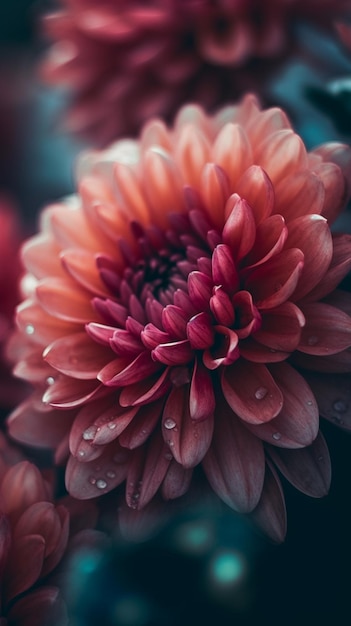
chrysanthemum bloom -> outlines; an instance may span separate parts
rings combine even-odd
[[[139,131],[141,123],[155,115],[171,118],[181,104],[188,101],[196,101],[210,108],[229,101],[249,89],[257,89],[261,76],[275,69],[296,42],[295,21],[306,20],[316,26],[330,28],[333,19],[341,17],[351,10],[349,0],[221,0],[154,0],[146,2],[135,0],[62,0],[60,9],[45,19],[45,31],[54,42],[42,70],[45,80],[52,84],[61,84],[72,89],[73,102],[67,121],[67,129],[86,134],[102,144],[117,139],[119,135]]]
[[[64,506],[54,506],[51,501],[50,488],[37,468],[27,461],[21,461],[9,467],[2,463],[0,469],[0,623],[6,625],[27,626],[31,624],[38,626],[60,624],[65,624],[65,608],[57,587],[46,584],[42,581],[58,564],[64,553],[67,544],[69,528],[69,515]]]
[[[88,499],[107,493],[126,480],[126,503],[133,509],[142,509],[158,491],[166,500],[179,497],[188,490],[194,468],[201,464],[211,486],[223,501],[238,511],[249,512],[256,508],[269,527],[284,523],[284,506],[279,485],[273,464],[300,490],[317,497],[327,492],[330,476],[328,451],[320,434],[318,402],[302,371],[349,372],[351,365],[351,295],[335,289],[351,267],[351,235],[332,235],[329,226],[347,200],[351,150],[340,144],[327,144],[309,154],[280,109],[260,110],[255,97],[249,95],[237,106],[229,106],[210,118],[197,106],[183,107],[170,130],[159,119],[147,123],[139,141],[121,140],[105,151],[84,154],[79,164],[79,194],[62,204],[48,207],[42,215],[41,232],[24,246],[23,257],[28,273],[23,285],[28,297],[18,309],[18,324],[22,337],[22,354],[14,372],[35,385],[35,393],[9,417],[11,436],[30,445],[56,446],[59,462],[69,458],[66,469],[66,487],[75,498]]]
[[[13,320],[15,308],[19,301],[19,289],[18,285],[20,274],[22,270],[18,253],[22,239],[21,235],[20,220],[12,204],[6,199],[0,197],[0,408],[13,407],[19,397],[19,383],[10,376],[10,366],[7,362],[4,352],[5,348],[5,343],[13,327]]]

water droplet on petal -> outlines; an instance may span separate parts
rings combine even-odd
[[[96,434],[97,430],[98,429],[94,426],[92,426],[88,428],[83,432],[82,436],[84,440],[89,441],[93,440]]]
[[[324,458],[322,455],[317,458],[317,459],[319,462],[323,461],[323,457]]]
[[[78,455],[81,459],[82,458],[85,456],[85,451],[83,450],[78,450]]]
[[[312,406],[313,403],[310,399],[308,402],[307,400],[307,405],[310,406]]]
[[[268,392],[268,390],[267,389],[263,387],[259,387],[255,392],[255,397],[257,400],[261,400],[265,398]]]
[[[116,475],[114,471],[110,470],[109,469],[106,473],[106,476],[109,478],[115,478]]]
[[[108,424],[108,428],[112,430],[116,428],[116,424],[115,422],[111,422],[109,423]]]
[[[166,452],[164,456],[165,456],[165,459],[170,461],[171,460],[173,459],[173,455],[169,452]]]
[[[54,377],[50,376],[48,378],[47,376],[46,382],[49,386],[53,385],[55,382],[55,381]]]
[[[281,434],[279,432],[275,432],[275,434],[274,432],[272,436],[273,438],[273,439],[277,441],[281,439]]]
[[[107,483],[106,481],[102,479],[98,479],[96,482],[96,487],[100,489],[105,489],[107,487]]]
[[[174,429],[176,426],[176,422],[171,418],[167,418],[164,422],[164,427],[169,430]]]
[[[348,409],[348,404],[344,401],[340,399],[338,400],[336,400],[333,404],[333,409],[339,413],[345,413]]]
[[[95,485],[96,483],[96,478],[92,476],[90,478],[89,476],[89,480],[88,478],[90,484]]]
[[[312,335],[308,338],[307,342],[309,346],[313,346],[317,344],[318,342],[318,337],[313,335]]]
[[[34,326],[32,324],[28,324],[25,328],[25,331],[27,335],[33,335],[35,330]]]

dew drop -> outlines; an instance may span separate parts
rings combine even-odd
[[[269,351],[272,353],[276,353],[276,350],[272,348],[271,347]]]
[[[309,346],[313,346],[317,344],[318,342],[318,337],[313,335],[312,335],[308,338],[307,342]]]
[[[267,389],[263,387],[259,387],[255,392],[255,397],[257,400],[261,400],[265,398],[268,392],[268,390]]]
[[[53,385],[55,382],[55,381],[54,377],[50,376],[48,378],[47,376],[46,382],[49,386]]]
[[[173,456],[170,452],[166,452],[164,456],[165,456],[165,459],[169,461],[173,459]]]
[[[107,483],[106,481],[102,479],[98,479],[96,482],[96,487],[99,489],[105,489],[107,487]]]
[[[116,427],[116,423],[114,422],[110,422],[108,423],[108,427],[110,430],[114,430]]]
[[[90,478],[89,476],[89,480],[88,478],[90,484],[95,485],[96,483],[97,482],[95,477],[91,476]]]
[[[164,427],[169,430],[174,429],[176,426],[176,422],[171,418],[167,418],[164,422]]]
[[[322,455],[317,458],[318,462],[324,461],[323,460],[323,456]]]
[[[348,404],[342,400],[340,399],[338,400],[336,400],[333,404],[333,409],[339,413],[345,413],[348,409]]]
[[[78,456],[81,458],[83,458],[85,455],[85,451],[83,450],[79,450],[78,452]]]
[[[96,432],[97,430],[95,426],[92,426],[90,427],[84,431],[82,436],[84,440],[89,441],[93,440],[96,434]]]
[[[34,326],[32,324],[28,324],[25,329],[26,334],[29,335],[33,335],[35,330]]]
[[[307,400],[307,405],[310,406],[314,405],[313,404],[313,403],[310,399],[308,402]]]
[[[273,432],[272,438],[277,441],[279,441],[281,438],[281,434],[279,432],[275,432],[274,434]]]
[[[110,470],[109,469],[106,473],[106,475],[107,477],[112,479],[115,478],[116,475],[114,471]]]

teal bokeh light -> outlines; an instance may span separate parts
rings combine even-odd
[[[212,547],[214,540],[214,532],[213,525],[208,521],[190,521],[182,524],[177,528],[175,538],[177,547],[184,552],[195,554],[203,554],[208,551]]]
[[[210,564],[210,575],[211,579],[217,586],[222,587],[234,586],[242,580],[245,575],[245,569],[246,569],[244,560],[240,553],[235,551],[221,551],[214,555]]]

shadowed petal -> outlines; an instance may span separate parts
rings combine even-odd
[[[83,463],[71,456],[67,463],[65,480],[67,489],[70,495],[80,500],[94,498],[107,493],[123,482],[127,475],[127,464],[129,457],[129,453],[126,449],[122,449],[114,442],[104,448],[103,452],[98,459]]]
[[[256,525],[263,530],[263,532],[275,542],[280,543],[284,541],[286,535],[287,525],[287,519],[285,502],[282,487],[276,472],[271,463],[267,463],[263,488],[259,503],[250,515]]]
[[[9,563],[7,569],[7,579],[4,594],[8,602],[16,596],[30,588],[38,579],[40,575],[43,563],[45,550],[45,543],[44,538],[37,534],[33,535],[28,535],[18,538],[13,545],[11,550]]]
[[[266,367],[261,364],[248,362],[240,358],[237,362],[223,370],[221,383],[224,395],[229,405],[238,416],[249,423],[256,424],[268,421],[277,416],[281,410],[283,405],[283,397],[282,393]]]
[[[339,352],[351,346],[351,317],[337,308],[324,303],[307,303],[300,306],[307,322],[301,332],[301,339],[297,349],[302,352],[313,355],[331,355]]]
[[[351,430],[351,394],[350,377],[347,375],[326,374],[320,373],[316,374],[308,372],[306,377],[316,397],[321,416],[340,427],[347,430]]]
[[[318,434],[319,422],[319,413],[316,400],[310,388],[304,379],[296,370],[286,363],[279,363],[279,365],[270,365],[269,368],[284,397],[284,403],[279,415],[267,423],[257,425],[247,424],[247,428],[258,437],[278,447],[297,448],[303,447],[311,444]]]
[[[215,407],[215,398],[211,376],[208,370],[204,367],[199,359],[195,359],[193,374],[190,388],[189,403],[190,415],[193,420],[203,420],[213,415]]]
[[[211,442],[214,422],[213,415],[209,415],[205,420],[200,421],[192,419],[190,415],[188,386],[185,386],[173,389],[169,395],[163,412],[162,423],[163,437],[176,461],[186,468],[191,468],[196,466],[202,459],[206,453]]]
[[[285,302],[279,306],[263,313],[262,318],[262,324],[260,329],[253,336],[255,340],[274,350],[291,352],[295,350],[299,344],[301,335],[301,329],[305,324],[305,318],[301,311],[297,306],[290,302]]]
[[[260,499],[264,478],[264,455],[262,443],[246,429],[225,402],[220,402],[216,411],[214,436],[211,446],[202,463],[207,478],[213,489],[222,500],[231,507],[241,512],[248,512],[253,510]]]
[[[280,448],[274,448],[269,445],[269,454],[274,463],[289,482],[296,488],[307,495],[318,498],[327,495],[330,486],[331,476],[331,467],[328,449],[324,439],[320,432],[314,442],[308,447],[297,450],[291,450]]]
[[[161,433],[157,430],[151,438],[146,450],[139,448],[133,452],[133,457],[130,462],[128,472],[126,487],[126,501],[129,506],[134,509],[141,509],[151,500],[158,490],[165,476],[172,458],[168,447],[163,440]]]
[[[188,490],[191,482],[192,474],[192,470],[183,467],[173,459],[169,466],[162,485],[162,495],[165,500],[171,500],[179,497],[185,494]]]
[[[236,185],[236,192],[241,198],[245,198],[249,204],[254,215],[257,226],[270,215],[272,211],[274,203],[274,189],[272,183],[267,174],[260,166],[253,165],[247,169],[238,181]]]

